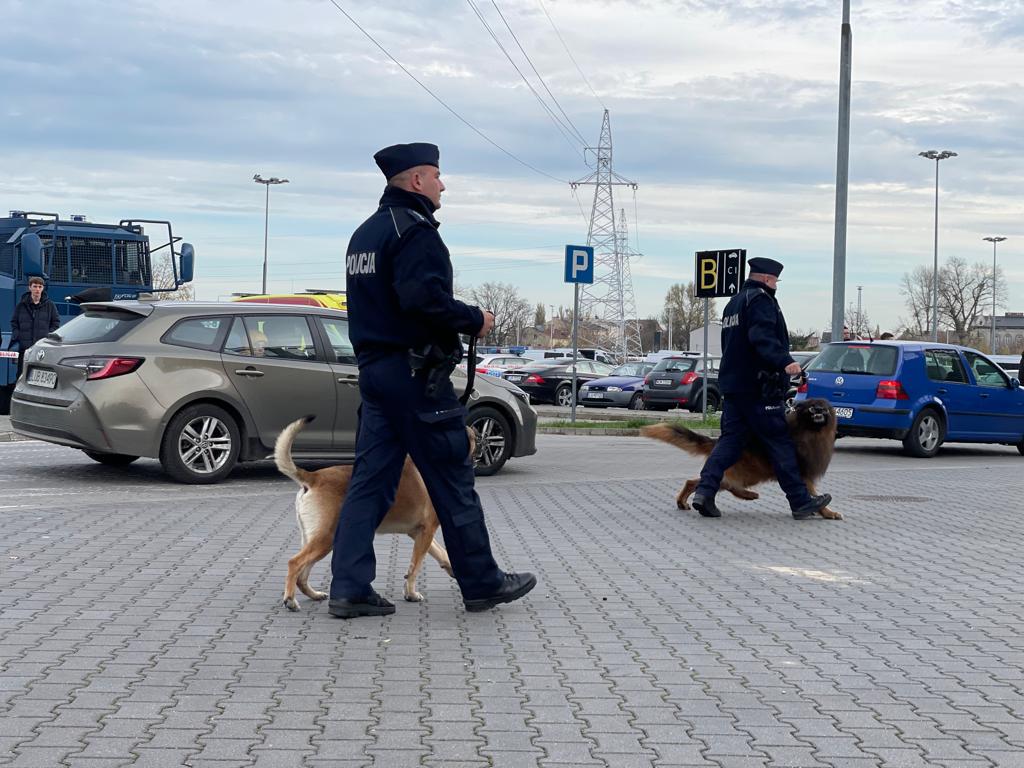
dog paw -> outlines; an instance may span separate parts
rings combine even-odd
[[[681,498],[677,498],[676,502],[677,506],[680,510],[689,510],[692,508],[687,501]]]
[[[404,593],[404,599],[409,602],[420,602],[424,600],[423,595],[417,591],[412,591]]]
[[[299,610],[299,606],[297,602],[294,598],[284,598],[283,603],[289,610],[294,612]]]
[[[441,567],[451,578],[455,578],[454,572],[452,567],[450,563],[446,564],[442,564]]]
[[[310,598],[317,601],[323,601],[329,597],[328,593],[319,591],[314,591],[310,594]]]
[[[825,519],[834,520],[843,520],[844,518],[840,512],[832,510],[826,507],[821,510],[819,514]]]

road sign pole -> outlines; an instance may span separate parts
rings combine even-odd
[[[574,303],[573,326],[572,342],[573,352],[572,377],[572,389],[571,424],[575,427],[577,400],[577,366],[578,344],[579,308],[579,283],[574,283]]]
[[[704,298],[704,315],[703,346],[704,354],[703,363],[702,410],[702,420],[707,421],[707,393],[709,377],[709,358],[708,354],[709,332],[709,311],[710,299]]]

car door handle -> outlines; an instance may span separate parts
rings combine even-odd
[[[935,391],[939,394],[946,394],[948,390],[945,388],[939,388]]]
[[[358,384],[359,380],[358,375],[347,375],[343,376],[339,376],[337,379],[337,383],[350,384]]]
[[[989,396],[989,394],[985,393],[981,393],[980,395],[981,399],[987,399]]]
[[[248,367],[244,369],[237,369],[234,371],[235,375],[246,377],[255,378],[263,377],[264,373],[252,367]]]

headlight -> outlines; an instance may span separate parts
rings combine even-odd
[[[622,391],[622,388],[617,386],[611,386],[607,387],[607,392],[618,392]]]
[[[580,389],[581,389],[581,392],[585,392],[589,389],[587,385],[583,385]]]

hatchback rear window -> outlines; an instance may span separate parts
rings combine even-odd
[[[688,372],[694,370],[697,362],[697,358],[689,358],[681,359],[667,358],[658,362],[652,372]]]
[[[891,376],[895,374],[898,357],[897,347],[866,344],[837,344],[826,346],[820,354],[808,365],[807,370],[849,374],[862,374],[876,376]]]
[[[57,330],[56,333],[64,344],[73,344],[109,342],[118,340],[145,318],[135,313],[112,311],[88,311],[77,316]]]

